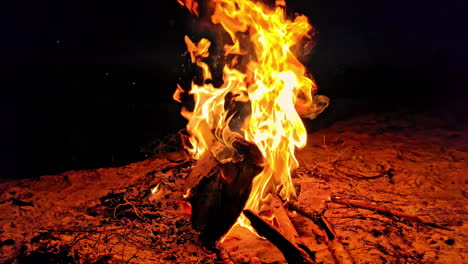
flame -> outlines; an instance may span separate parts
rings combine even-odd
[[[199,86],[193,83],[189,93],[194,96],[195,106],[192,112],[184,108],[181,113],[188,121],[187,128],[190,134],[191,152],[195,158],[199,158],[205,151],[211,151],[215,142],[221,142],[230,147],[229,140],[233,134],[240,134],[247,140],[256,144],[262,153],[265,161],[264,170],[254,179],[251,194],[244,208],[259,212],[271,201],[269,195],[276,192],[278,186],[282,186],[280,195],[286,199],[295,199],[296,195],[291,178],[291,172],[299,166],[294,154],[295,150],[306,146],[307,132],[299,114],[314,106],[312,93],[316,89],[314,81],[306,76],[306,69],[293,53],[292,49],[302,38],[310,38],[309,33],[312,28],[305,16],[299,15],[291,20],[285,16],[285,1],[276,1],[276,8],[270,8],[260,3],[247,0],[211,0],[214,11],[211,17],[212,23],[221,25],[230,37],[231,43],[224,46],[226,58],[232,57],[223,70],[223,84],[217,89],[209,81],[212,77],[209,67],[203,60],[208,57],[211,42],[202,38],[196,45],[186,36],[185,41],[193,63],[199,66],[203,71],[204,84]],[[247,55],[252,59],[246,64],[245,73],[237,68],[239,56]],[[234,110],[251,112],[248,116],[239,121],[235,119],[235,112],[229,106],[240,106]],[[248,35],[252,50],[243,50],[244,45],[238,36],[243,34]],[[178,1],[183,5],[194,7],[193,1]],[[179,98],[180,86],[173,97]],[[198,10],[189,8],[193,14],[198,14]]]
[[[197,2],[194,0],[177,0],[178,3],[183,6],[187,7],[191,12],[197,16],[199,15],[198,8],[198,2]]]

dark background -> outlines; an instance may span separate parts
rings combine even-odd
[[[16,178],[58,173],[72,169],[118,166],[150,156],[151,142],[178,131],[186,125],[184,119],[178,114],[179,105],[171,99],[177,82],[184,78],[183,67],[185,60],[181,55],[185,50],[183,35],[201,34],[194,31],[193,20],[188,12],[174,1],[87,1],[59,1],[31,0],[2,3],[0,9],[0,43],[1,96],[0,114],[1,142],[0,176]],[[466,85],[468,69],[467,2],[462,0],[439,1],[431,0],[333,1],[329,0],[297,1],[287,1],[289,11],[307,15],[318,31],[317,44],[312,55],[305,63],[317,80],[319,91],[332,99],[331,107],[316,121],[316,126],[309,122],[309,130],[318,129],[350,115],[371,111],[393,110],[409,106],[419,109],[444,113],[449,116],[466,114]]]

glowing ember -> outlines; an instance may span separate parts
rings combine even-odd
[[[151,189],[151,193],[154,194],[158,191],[159,187],[159,184],[158,184],[153,188]]]
[[[185,41],[193,63],[202,68],[204,84],[200,86],[193,83],[189,93],[194,96],[195,106],[192,113],[185,109],[181,113],[189,121],[187,127],[190,134],[191,152],[198,159],[205,151],[211,151],[216,141],[221,142],[228,148],[232,148],[228,140],[235,133],[256,144],[261,151],[265,161],[264,170],[254,179],[252,191],[245,207],[258,212],[271,201],[269,193],[275,193],[278,186],[282,186],[280,195],[286,199],[294,199],[296,195],[291,179],[291,171],[299,166],[293,151],[306,145],[307,133],[299,114],[313,117],[327,106],[318,107],[312,94],[316,89],[314,81],[306,76],[306,69],[292,52],[292,48],[303,38],[310,38],[309,33],[312,28],[305,16],[300,15],[291,20],[286,17],[284,9],[285,1],[276,1],[276,7],[272,9],[260,3],[247,0],[211,0],[214,11],[211,17],[212,23],[221,25],[229,35],[232,42],[224,46],[225,55],[229,60],[223,70],[223,84],[219,88],[208,82],[212,77],[209,67],[203,60],[209,56],[210,41],[202,38],[198,43],[194,43],[186,36]],[[177,1],[187,7],[192,13],[198,14],[195,2],[189,0]],[[242,72],[239,60],[244,57],[250,58]],[[183,91],[179,86],[174,95],[175,100],[180,101],[180,95]],[[248,45],[239,39],[241,35],[250,37]],[[230,159],[217,157],[222,162]],[[245,51],[246,46],[253,47]],[[240,222],[246,221],[240,218]]]

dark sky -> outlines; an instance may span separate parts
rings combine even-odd
[[[6,16],[0,46],[3,54],[1,70],[15,75],[13,84],[20,89],[15,93],[9,89],[21,102],[36,102],[40,99],[62,103],[64,99],[81,102],[119,102],[152,103],[157,98],[166,98],[180,70],[180,65],[183,61],[180,55],[184,49],[182,37],[193,29],[189,14],[174,1],[164,1],[164,6],[158,1],[76,1],[70,2],[37,0],[33,1],[11,1],[4,9]],[[289,11],[306,14],[318,30],[318,46],[307,64],[319,80],[326,79],[331,72],[359,69],[380,71],[385,69],[403,74],[411,72],[420,75],[439,73],[445,81],[447,75],[466,73],[468,59],[466,49],[468,42],[466,31],[468,7],[467,1],[459,0],[444,1],[428,0],[405,1],[401,0],[367,1],[327,1],[323,0],[301,1],[288,1]],[[117,76],[113,73],[113,78],[128,79],[128,83],[121,82],[110,85],[98,83],[105,72],[123,72],[132,76]],[[338,85],[328,84],[332,80],[326,80],[325,88],[337,96],[354,96]],[[367,89],[355,90],[356,94],[369,93]],[[158,85],[171,87],[155,89]],[[145,80],[136,82],[140,77]]]
[[[2,74],[1,109],[4,174],[25,176],[59,172],[73,168],[86,168],[115,165],[140,158],[139,148],[153,138],[158,138],[184,127],[184,120],[177,114],[179,106],[170,99],[178,79],[188,77],[183,71],[184,34],[201,36],[201,32],[194,32],[193,18],[174,1],[63,1],[27,0],[2,3],[0,18],[0,69]],[[317,44],[313,54],[305,63],[317,80],[320,92],[329,96],[337,102],[372,97],[395,104],[402,104],[428,97],[441,102],[456,98],[465,101],[468,71],[467,2],[462,0],[417,0],[345,1],[321,0],[301,1],[287,1],[289,11],[306,14],[318,31]]]

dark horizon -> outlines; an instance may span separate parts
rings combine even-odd
[[[74,3],[55,1],[32,1],[9,3],[4,10],[2,33],[0,67],[4,77],[0,110],[3,135],[2,163],[0,173],[2,177],[19,178],[59,173],[67,170],[116,166],[143,159],[151,153],[140,150],[154,141],[176,132],[184,127],[186,121],[178,114],[180,106],[171,99],[177,83],[191,77],[183,72],[185,44],[182,36],[201,36],[204,32],[195,32],[194,18],[174,0],[167,2],[165,8],[158,1],[144,1],[129,3],[81,1]],[[411,106],[426,111],[440,112],[456,110],[460,116],[467,111],[465,103],[468,77],[468,37],[465,33],[467,6],[463,1],[363,1],[356,3],[345,1],[287,1],[289,11],[306,15],[317,30],[317,44],[312,53],[304,62],[318,83],[319,93],[331,97],[332,105],[310,129],[317,129],[358,112],[392,110]]]

